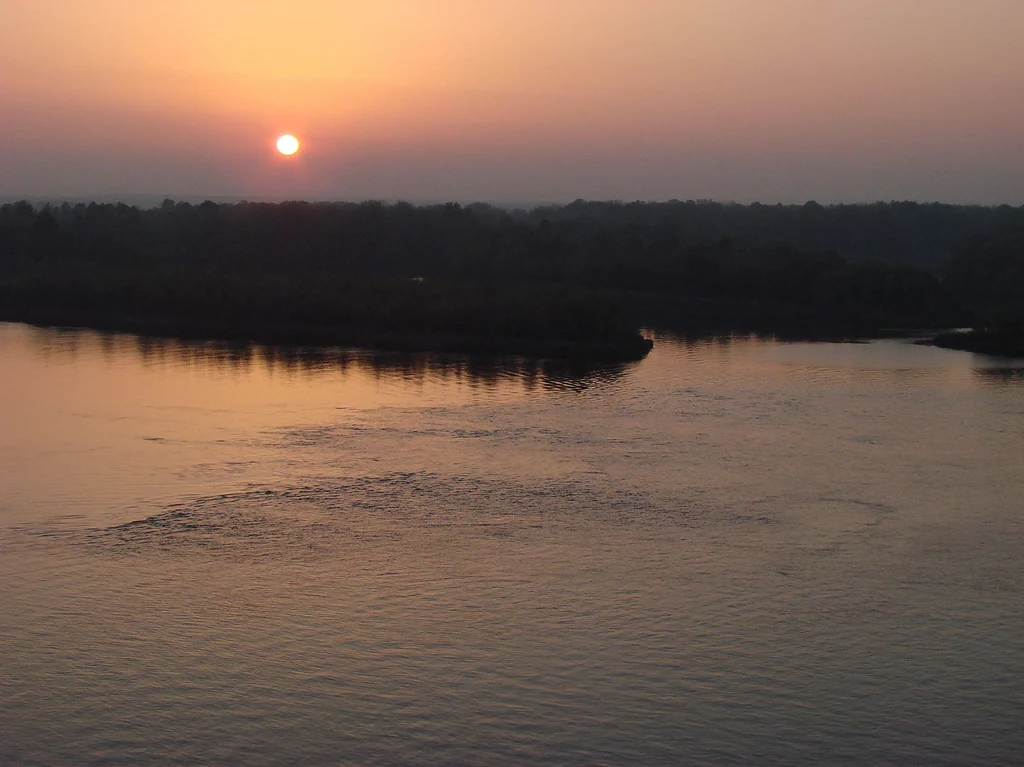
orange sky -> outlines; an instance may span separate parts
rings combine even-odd
[[[697,197],[764,201],[916,198],[1024,204],[1024,2],[1020,0],[419,0],[204,0],[51,0],[5,4],[0,37],[0,195],[129,193],[356,198],[535,200]],[[287,130],[303,139],[303,152],[289,162],[273,155],[273,139]]]

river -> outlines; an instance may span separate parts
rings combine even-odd
[[[152,340],[132,336],[0,324],[0,763],[16,765],[801,765],[1005,765],[1024,759],[1024,363],[885,340],[862,344],[788,343],[751,337],[692,341],[658,337],[650,357],[633,365],[589,367],[331,350],[319,353]]]

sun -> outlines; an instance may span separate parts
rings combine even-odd
[[[280,136],[277,140],[276,145],[277,149],[281,154],[289,156],[295,154],[298,150],[300,145],[298,140],[295,136],[288,134]]]

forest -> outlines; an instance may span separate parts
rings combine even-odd
[[[938,342],[962,346],[983,339],[988,351],[1014,351],[1024,314],[1024,208],[914,204],[764,206],[693,202],[642,203],[584,202],[514,211],[484,204],[415,206],[405,203],[191,203],[168,200],[152,210],[120,204],[32,205],[24,201],[0,206],[0,319],[89,326],[160,334],[303,344],[349,345],[557,357],[640,358],[650,346],[638,330],[647,327],[689,333],[756,331],[811,338],[874,335],[896,329],[974,327],[976,334],[941,337]]]

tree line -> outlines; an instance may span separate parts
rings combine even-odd
[[[363,328],[399,335],[412,331],[463,336],[573,340],[634,337],[636,326],[658,324],[683,330],[771,330],[812,333],[865,332],[890,327],[929,327],[1016,321],[1024,301],[1024,208],[902,204],[855,205],[745,206],[705,202],[627,203],[584,202],[511,211],[484,204],[283,203],[193,204],[168,200],[151,210],[121,204],[33,205],[23,202],[0,206],[0,310],[9,315],[45,309],[193,318],[224,324],[289,323],[294,326]]]

